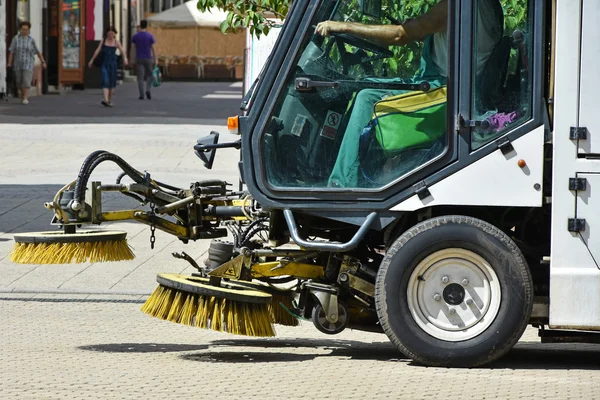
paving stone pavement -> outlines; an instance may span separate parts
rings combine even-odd
[[[21,291],[144,293],[150,293],[154,288],[156,272],[191,272],[188,262],[172,258],[171,252],[185,251],[198,261],[202,260],[210,241],[199,241],[186,245],[167,234],[157,231],[156,249],[151,250],[149,241],[150,232],[147,226],[135,223],[102,224],[101,229],[127,230],[129,242],[138,258],[130,262],[66,265],[17,265],[10,262],[8,256],[14,244],[12,237],[14,233],[53,230],[50,224],[52,213],[43,207],[43,203],[52,199],[57,190],[76,178],[81,164],[87,155],[96,150],[103,149],[119,155],[138,170],[147,170],[156,180],[186,188],[191,182],[212,178],[224,179],[236,186],[239,178],[237,161],[240,152],[232,149],[219,150],[212,170],[205,169],[192,150],[198,138],[216,130],[223,133],[221,142],[239,139],[228,134],[225,127],[213,125],[143,125],[123,124],[41,125],[1,124],[0,129],[0,292]],[[137,202],[117,193],[103,195],[103,209],[108,210],[139,208]],[[104,163],[92,174],[92,179],[113,183],[120,171],[113,163]]]
[[[433,399],[456,398],[481,399],[600,399],[600,345],[541,345],[533,329],[528,330],[518,345],[505,358],[486,368],[468,369],[425,368],[415,365],[397,352],[384,335],[347,330],[336,336],[322,335],[308,321],[295,328],[277,326],[278,337],[270,339],[240,337],[179,325],[155,319],[140,313],[140,296],[65,296],[0,294],[0,313],[3,317],[2,342],[0,349],[0,395],[1,399],[164,399],[187,398],[210,399]]]
[[[210,104],[197,113],[186,110],[164,110],[158,101],[145,111],[144,121],[130,115],[140,103],[128,103],[121,97],[124,110],[108,116],[98,114],[97,101],[85,94],[36,99],[30,108],[0,107],[0,207],[0,393],[0,399],[168,399],[175,398],[240,399],[322,398],[339,399],[432,399],[445,398],[500,399],[600,399],[600,345],[541,345],[534,330],[530,328],[513,351],[488,368],[464,369],[423,368],[402,357],[383,335],[349,330],[335,336],[324,336],[308,322],[297,328],[277,327],[278,339],[245,338],[182,326],[151,318],[138,311],[144,299],[156,286],[155,277],[158,272],[192,272],[187,263],[171,258],[171,252],[183,250],[201,262],[208,247],[208,240],[185,245],[157,231],[157,247],[150,250],[148,227],[133,223],[116,223],[102,227],[125,230],[138,258],[130,262],[71,265],[14,265],[8,259],[14,232],[49,230],[51,214],[42,207],[60,187],[74,179],[85,156],[98,148],[116,152],[138,169],[151,171],[153,178],[183,187],[194,181],[217,177],[236,184],[238,151],[219,150],[213,170],[205,170],[191,149],[197,138],[214,130],[225,131],[216,119],[236,112],[228,103]],[[136,203],[115,193],[104,196],[105,209],[138,207]],[[174,109],[185,107],[194,98],[192,89],[180,100],[178,85],[167,85],[178,102],[163,102]],[[119,171],[113,165],[102,166],[95,172],[94,179],[112,183]],[[203,87],[200,96],[216,90],[219,85]],[[235,139],[225,134],[221,142]]]

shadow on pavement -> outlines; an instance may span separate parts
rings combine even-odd
[[[584,369],[587,370],[600,370],[600,345],[580,344],[553,344],[531,343],[520,343],[505,356],[499,360],[482,368],[497,369],[534,369],[557,370]]]
[[[600,370],[600,345],[578,344],[547,344],[528,342],[524,342],[519,344],[502,359],[479,369],[533,369],[562,370],[575,369]],[[355,341],[319,339],[232,339],[211,341],[210,347],[219,346],[231,346],[265,348],[285,348],[291,351],[295,348],[310,348],[331,350],[330,354],[312,354],[310,358],[323,357],[349,357],[356,360],[397,361],[408,359],[390,343],[383,342],[371,343]],[[294,354],[286,353],[249,353],[243,351],[239,353],[231,352],[224,353],[218,352],[202,353],[191,356],[181,356],[184,358],[199,361],[224,362],[246,362],[250,360],[245,355],[256,355],[256,362],[265,362],[272,358],[282,358],[273,361],[300,361]],[[423,367],[412,362],[410,364],[416,367]]]
[[[165,82],[161,87],[153,89],[152,100],[138,100],[137,84],[127,82],[116,89],[113,109],[101,106],[102,95],[100,89],[89,89],[82,91],[71,91],[61,95],[57,94],[33,97],[27,106],[21,105],[17,99],[11,98],[9,102],[0,102],[0,119],[5,123],[48,124],[86,124],[93,123],[108,124],[112,123],[147,124],[198,124],[202,120],[210,120],[224,122],[228,116],[237,115],[241,104],[242,87],[232,87],[233,82]]]
[[[179,352],[204,350],[208,348],[208,345],[173,344],[146,343],[116,343],[112,344],[101,344],[82,346],[77,348],[81,350],[99,352],[122,353],[156,353]]]
[[[299,354],[270,352],[245,352],[213,352],[181,355],[180,358],[190,361],[220,363],[239,363],[288,362],[309,361],[319,356],[315,354]]]
[[[348,357],[355,360],[396,361],[406,358],[391,343],[383,342],[370,343],[357,341],[326,339],[297,339],[237,339],[212,341],[210,347],[220,346],[231,347],[280,348],[292,349],[297,348],[309,348],[331,350],[329,354],[314,354],[309,358],[324,357]],[[280,358],[274,361],[303,361],[296,359],[295,355],[290,353],[266,353],[258,352],[254,353],[242,352],[238,353],[232,352],[211,352],[213,353],[194,354],[192,360],[199,361],[224,362],[246,362],[248,353],[256,357],[255,362],[268,361],[272,354]],[[220,358],[220,354],[226,354],[226,358]],[[183,355],[182,358],[190,359]]]
[[[57,230],[59,226],[54,226],[50,224],[53,216],[53,212],[44,208],[44,203],[52,200],[57,191],[61,189],[63,185],[0,185],[0,235],[28,232],[49,231]],[[136,201],[119,193],[104,193],[102,197],[103,211],[112,211],[122,209],[140,209],[140,204]],[[6,237],[0,237],[0,241],[7,241],[12,239]]]

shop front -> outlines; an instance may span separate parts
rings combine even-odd
[[[83,89],[84,88],[100,88],[100,68],[88,68],[87,63],[101,41],[105,30],[109,26],[115,26],[119,32],[119,36],[124,48],[128,48],[131,32],[135,33],[136,14],[130,12],[132,6],[136,7],[136,1],[126,0],[0,0],[0,37],[6,38],[0,45],[0,97],[11,90],[6,80],[6,59],[11,40],[18,33],[19,25],[23,20],[32,23],[31,34],[47,61],[47,68],[43,71],[38,60],[35,68],[32,89],[33,95],[55,89],[67,87]]]

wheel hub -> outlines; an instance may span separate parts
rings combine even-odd
[[[458,305],[462,303],[465,297],[465,290],[460,284],[452,283],[445,287],[443,293],[443,297],[444,301],[450,305]]]
[[[408,305],[414,320],[426,333],[440,340],[453,341],[467,340],[480,334],[494,321],[500,307],[501,293],[499,281],[493,268],[483,257],[471,251],[457,248],[452,248],[438,251],[427,257],[417,265],[411,275],[407,292]]]

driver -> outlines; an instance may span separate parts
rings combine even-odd
[[[327,21],[320,22],[316,28],[316,33],[325,36],[336,33],[344,33],[364,39],[384,47],[395,46],[402,46],[415,41],[424,41],[421,63],[421,68],[416,76],[409,81],[416,84],[427,80],[433,88],[444,85],[447,79],[448,53],[447,44],[448,0],[441,0],[426,13],[414,19],[409,20],[400,25],[367,25],[353,22]],[[330,187],[359,187],[359,139],[362,131],[372,119],[374,104],[387,97],[404,93],[397,90],[365,89],[357,94],[335,164],[328,183]],[[477,73],[481,72],[492,51],[503,35],[503,12],[499,0],[478,0],[478,12],[476,45]],[[397,83],[399,79],[379,79]]]

